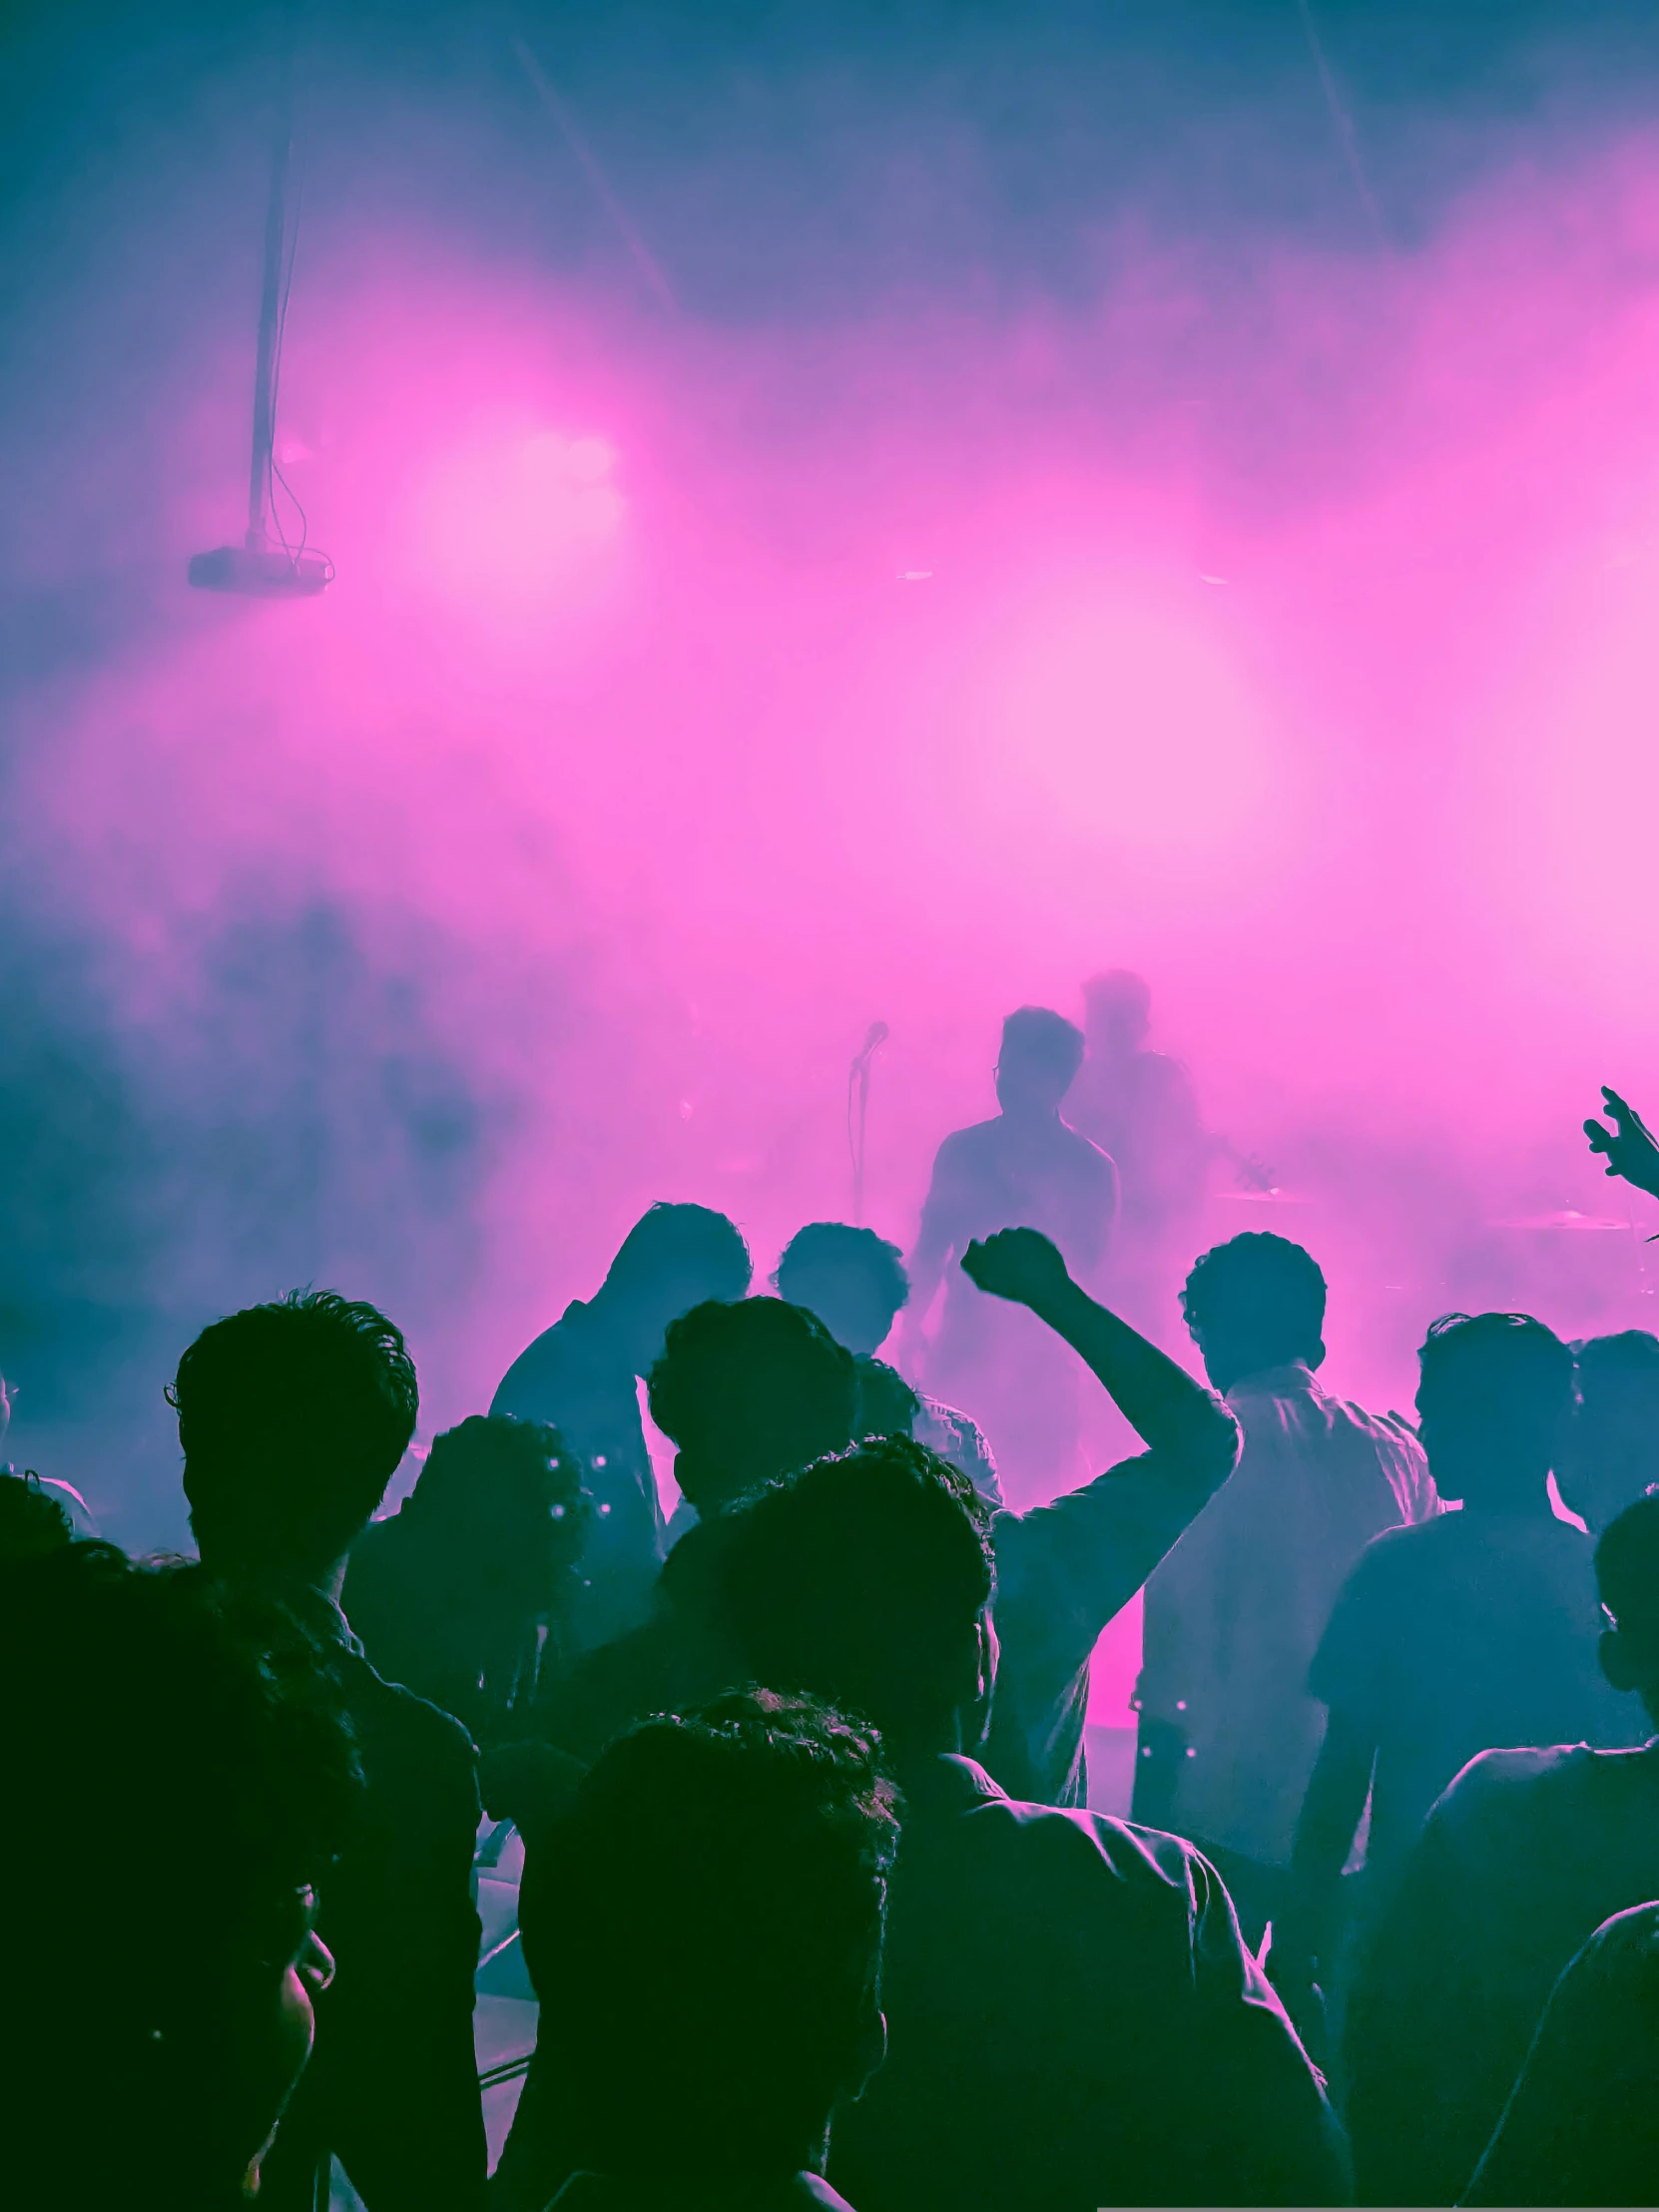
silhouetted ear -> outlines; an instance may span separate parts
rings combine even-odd
[[[1604,1678],[1617,1692],[1630,1692],[1638,1687],[1628,1650],[1619,1632],[1610,1628],[1603,1631],[1599,1640],[1599,1659]]]

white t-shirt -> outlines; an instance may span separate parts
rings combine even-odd
[[[1435,1514],[1438,1504],[1421,1447],[1406,1425],[1326,1394],[1306,1365],[1296,1362],[1243,1379],[1227,1395],[1245,1437],[1240,1463],[1152,1576],[1146,1589],[1140,1698],[1144,1744],[1171,1764],[1158,1778],[1158,1825],[1271,1865],[1288,1865],[1298,1812],[1324,1736],[1326,1711],[1309,1690],[1308,1671],[1345,1578],[1370,1540],[1387,1528]]]

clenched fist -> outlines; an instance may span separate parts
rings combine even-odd
[[[985,1240],[970,1242],[960,1261],[963,1270],[981,1291],[1037,1310],[1072,1287],[1066,1264],[1056,1246],[1040,1232],[1025,1226],[1001,1230]]]

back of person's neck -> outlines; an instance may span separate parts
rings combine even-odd
[[[1206,1357],[1206,1370],[1214,1385],[1225,1393],[1246,1386],[1263,1378],[1297,1368],[1311,1375],[1323,1360],[1323,1349],[1317,1357],[1305,1346],[1297,1350],[1281,1346],[1268,1350],[1257,1346],[1230,1357],[1224,1352],[1213,1361]]]
[[[1000,1118],[1009,1126],[1022,1130],[1054,1130],[1061,1126],[1061,1114],[1059,1105],[1032,1105],[1014,1103],[1001,1105]]]

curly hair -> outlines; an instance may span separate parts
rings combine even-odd
[[[769,2159],[785,2172],[803,2164],[855,2064],[861,2032],[875,2018],[886,1889],[898,1837],[894,1792],[872,1732],[810,1699],[759,1690],[729,1694],[691,1714],[650,1719],[611,1743],[585,1779],[572,1812],[549,1836],[526,1876],[521,1915],[526,1962],[544,1999],[540,2048],[554,2061],[546,2072],[577,2157],[603,2169],[655,2158],[710,2170],[748,2170]],[[637,2057],[645,2049],[665,2060],[648,2101],[637,2096]]]
[[[995,1589],[988,1513],[965,1475],[909,1437],[885,1436],[823,1459],[743,1500],[732,1515],[722,1567],[728,1613],[755,1678],[816,1696],[886,1729],[925,1728],[946,1717],[956,1702],[955,1662]]]
[[[858,1406],[854,1361],[814,1314],[779,1299],[757,1298],[730,1304],[706,1302],[674,1322],[667,1332],[664,1352],[648,1379],[652,1418],[681,1448],[681,1485],[700,1511],[717,1510],[741,1492],[848,1443]]]
[[[418,1381],[400,1331],[376,1308],[329,1291],[295,1291],[280,1300],[247,1309],[209,1326],[185,1352],[168,1398],[177,1409],[194,1527],[201,1545],[230,1544],[308,1564],[337,1557],[373,1513],[413,1433],[418,1410]]]
[[[39,1478],[31,1470],[21,1474],[0,1473],[0,1561],[33,1557],[68,1544],[75,1534],[68,1514],[58,1500],[39,1486]]]
[[[506,1415],[471,1415],[433,1439],[410,1499],[417,1512],[456,1528],[468,1528],[482,1521],[497,1529],[554,1529],[556,1564],[569,1565],[578,1557],[590,1528],[592,1509],[583,1463],[554,1425]]]
[[[900,1248],[870,1229],[837,1222],[822,1221],[803,1226],[784,1249],[773,1282],[783,1299],[819,1311],[812,1290],[827,1277],[857,1279],[872,1306],[892,1318],[908,1303],[910,1287]]]
[[[1180,1296],[1184,1315],[1193,1330],[1223,1333],[1255,1348],[1250,1364],[1268,1366],[1309,1354],[1321,1342],[1329,1290],[1321,1268],[1305,1248],[1272,1232],[1244,1232],[1203,1254],[1193,1266]]]

